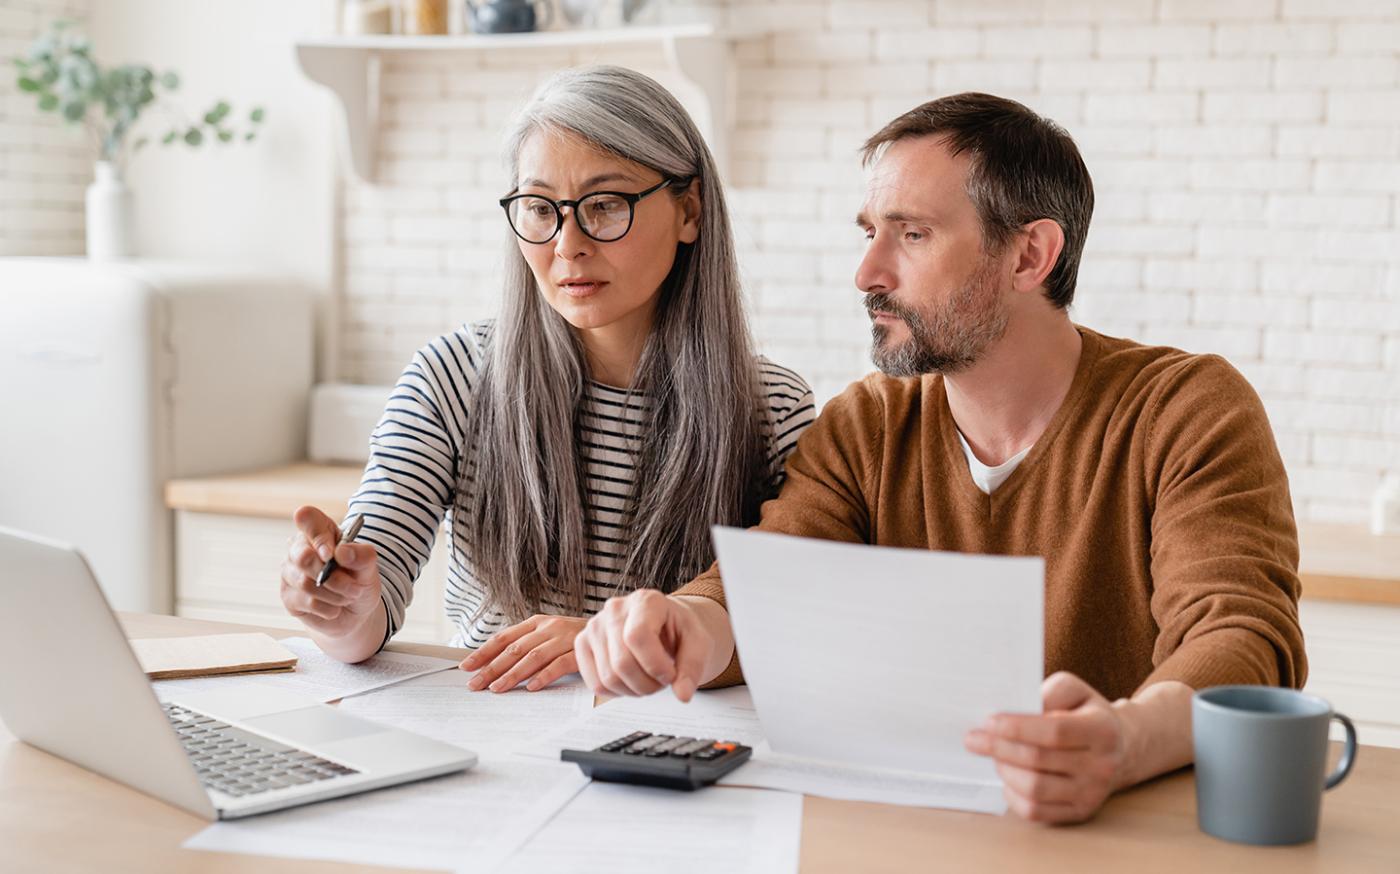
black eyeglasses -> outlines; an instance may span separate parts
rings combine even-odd
[[[560,230],[564,224],[563,207],[571,207],[576,222],[585,235],[599,242],[612,242],[620,239],[629,232],[634,219],[636,205],[639,201],[669,185],[677,184],[677,180],[666,178],[654,186],[638,193],[607,191],[592,192],[576,200],[555,201],[541,195],[520,194],[504,197],[499,201],[515,234],[523,240],[533,244],[548,243]]]

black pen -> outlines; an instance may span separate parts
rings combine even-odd
[[[351,542],[358,534],[363,524],[363,515],[356,515],[342,535],[339,543]],[[321,587],[338,567],[337,563],[334,557],[334,546],[333,554],[318,575],[315,582],[316,587]]]

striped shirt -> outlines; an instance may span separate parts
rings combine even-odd
[[[486,587],[474,576],[463,508],[470,506],[470,452],[467,421],[491,337],[492,320],[485,320],[437,338],[416,353],[398,381],[370,441],[370,455],[359,489],[349,505],[349,514],[366,517],[358,540],[376,546],[388,625],[385,642],[402,626],[412,589],[440,528],[449,532],[449,558],[444,590],[445,609],[456,629],[450,645],[475,649],[510,621],[495,608],[483,609]],[[580,407],[578,450],[585,469],[589,525],[585,607],[590,616],[612,596],[632,589],[619,574],[628,551],[629,535],[622,522],[649,418],[644,397],[634,393],[626,405],[627,391],[588,381]],[[781,483],[784,460],[816,413],[812,391],[799,375],[760,356],[758,363],[763,395],[769,487]],[[539,612],[565,614],[563,606],[545,600]]]

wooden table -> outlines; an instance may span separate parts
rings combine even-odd
[[[1213,839],[1196,829],[1192,773],[1175,773],[1114,797],[1092,823],[1068,828],[1043,827],[1007,817],[808,798],[804,810],[801,870],[806,874],[834,872],[981,871],[991,872],[1134,871],[1325,872],[1329,874],[1400,871],[1400,750],[1364,746],[1350,779],[1326,796],[1320,837],[1315,843],[1285,848],[1246,847]],[[205,826],[202,820],[15,741],[0,726],[0,867],[3,871],[246,872],[384,871],[389,869],[182,850],[179,844]],[[130,613],[122,619],[132,638],[255,630],[287,637],[287,631]],[[451,657],[461,651],[435,646],[394,644],[391,649]]]

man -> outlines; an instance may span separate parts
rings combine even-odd
[[[1011,810],[1030,820],[1071,823],[1092,817],[1110,793],[1191,762],[1190,698],[1194,689],[1226,683],[1302,685],[1307,668],[1297,616],[1297,542],[1286,478],[1264,410],[1248,383],[1224,360],[1110,338],[1074,325],[1067,315],[1094,200],[1089,175],[1070,136],[1018,103],[978,93],[932,101],[894,120],[865,144],[864,157],[873,170],[858,223],[869,241],[855,278],[872,320],[873,358],[879,370],[831,401],[790,458],[782,494],[763,507],[761,530],[851,542],[1046,558],[1046,671],[1042,714],[996,714],[966,734],[966,749],[995,759]],[[713,568],[668,597],[652,590],[612,599],[574,643],[580,670],[593,689],[614,694],[649,694],[669,684],[683,701],[700,685],[741,682],[718,571]],[[881,670],[879,640],[833,640],[874,672]]]

